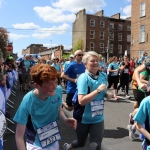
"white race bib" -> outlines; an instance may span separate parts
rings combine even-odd
[[[124,73],[128,73],[128,69],[124,69]]]
[[[43,148],[61,139],[61,138],[58,126],[56,121],[55,121],[53,122],[52,122],[44,126],[37,129],[37,133],[42,147]]]
[[[98,101],[94,100],[90,103],[91,105],[91,111],[92,117],[103,115],[104,104],[104,100],[96,100]]]

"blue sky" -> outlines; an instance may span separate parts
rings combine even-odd
[[[80,10],[85,8],[87,13],[93,14],[100,10],[104,9],[104,15],[109,16],[117,13],[121,13],[121,17],[125,18],[131,16],[131,0],[0,0],[0,27],[4,27],[9,33],[9,38],[12,43],[13,41],[14,53],[18,53],[18,56],[21,56],[22,49],[26,49],[30,44],[42,44],[47,47],[55,46],[60,44],[64,45],[65,49],[69,49],[72,48],[72,24],[75,19],[75,14]]]

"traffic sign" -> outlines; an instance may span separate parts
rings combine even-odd
[[[12,52],[13,48],[12,44],[8,44],[6,47],[6,49],[8,52]]]

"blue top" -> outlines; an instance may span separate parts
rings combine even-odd
[[[60,66],[61,65],[55,64],[54,63],[50,66],[53,66],[59,73],[61,71]]]
[[[54,96],[50,96],[44,101],[39,99],[34,95],[33,91],[30,92],[25,95],[14,117],[14,121],[15,121],[18,123],[26,126],[26,130],[25,133],[26,137],[26,141],[31,144],[34,145],[41,147],[40,141],[36,131],[37,131],[38,128],[48,124],[54,121],[57,121],[58,119],[58,112],[59,108],[62,103],[62,89],[59,85],[56,89],[55,95]],[[54,143],[50,144],[52,145],[46,146],[48,147],[52,146]]]
[[[99,66],[102,66],[103,68],[104,64],[102,61],[101,61],[99,61]]]
[[[30,61],[26,60],[24,60],[25,67],[28,68],[30,67]]]
[[[73,63],[72,61],[66,69],[65,69],[64,73],[69,77],[75,79],[79,77],[79,75],[85,72],[85,67],[83,63],[79,64],[75,61],[73,61]],[[76,83],[69,81],[67,83],[67,87],[66,91],[67,95],[69,93],[75,93],[76,91]]]
[[[143,125],[144,124],[147,117],[148,117],[150,121],[150,114],[149,110],[150,106],[150,96],[149,96],[145,98],[141,101],[140,106],[138,111],[134,117],[134,120],[138,122],[139,124]]]
[[[87,95],[88,91],[88,86],[90,89],[90,93],[97,89],[99,86],[100,85],[103,83],[107,85],[107,75],[104,73],[100,73],[97,79],[95,79],[91,78],[91,75],[90,77],[86,71],[85,73],[81,74],[78,79],[77,82],[78,95],[83,94],[83,95]],[[77,117],[76,119],[78,120],[78,116],[82,115],[82,120],[80,121],[84,124],[91,124],[100,122],[104,120],[103,109],[104,111],[104,99],[106,92],[106,90],[103,91],[94,98],[91,102],[96,101],[100,103],[101,110],[99,111],[101,111],[100,115],[97,115],[93,117],[92,114],[92,107],[91,103],[86,104],[85,107],[81,106],[83,110],[83,114],[75,114],[73,115]],[[79,111],[76,111],[76,113],[79,113]]]
[[[119,68],[119,67],[118,63],[113,62],[109,64],[108,68],[112,70],[115,70]],[[117,76],[118,74],[118,72],[110,72],[111,74],[111,76]]]
[[[32,66],[36,65],[35,64],[35,61],[34,60],[30,60],[31,67]]]
[[[68,67],[71,62],[69,61],[67,61],[63,64],[64,70]]]

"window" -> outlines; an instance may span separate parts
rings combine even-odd
[[[114,23],[110,23],[110,28],[113,29],[114,27]]]
[[[104,43],[100,43],[100,52],[104,52]]]
[[[145,12],[145,2],[142,2],[140,5],[140,17],[142,17],[146,15]]]
[[[123,29],[123,25],[121,24],[119,24],[118,27],[119,30],[122,30]]]
[[[100,40],[104,40],[104,32],[100,32]]]
[[[131,26],[129,25],[127,25],[127,30],[130,31],[131,30]]]
[[[104,21],[100,21],[100,27],[103,28],[105,27],[105,22]]]
[[[94,43],[92,42],[90,42],[90,50],[93,51],[94,51]]]
[[[113,46],[115,45],[112,44],[110,45],[109,46],[109,53],[113,53]]]
[[[95,31],[91,30],[90,31],[90,39],[94,39],[95,37]]]
[[[140,42],[145,42],[145,27],[146,26],[142,25],[140,27]]]
[[[109,32],[109,38],[110,40],[114,40],[114,32]]]
[[[90,20],[90,25],[91,27],[95,27],[95,20]]]
[[[118,45],[118,54],[122,54],[122,45]]]
[[[127,42],[130,42],[131,40],[131,35],[129,34],[127,34]]]
[[[130,45],[127,45],[127,54],[130,54]]]
[[[118,41],[122,41],[122,33],[118,33]]]

